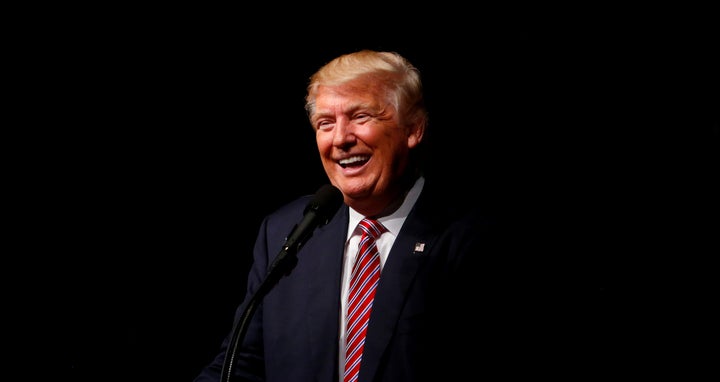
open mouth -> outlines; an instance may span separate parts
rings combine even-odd
[[[366,163],[370,158],[370,156],[364,156],[356,155],[358,156],[354,156],[340,160],[338,163],[341,167],[346,168],[351,168],[360,167]]]

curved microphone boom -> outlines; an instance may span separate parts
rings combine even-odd
[[[285,243],[280,252],[275,259],[273,263],[269,268],[268,273],[272,273],[279,269],[283,273],[287,273],[294,267],[296,260],[295,256],[300,249],[304,244],[312,235],[315,229],[322,225],[326,225],[343,203],[343,196],[339,189],[329,184],[326,184],[319,188],[312,199],[305,208],[303,218],[293,229],[286,239]]]
[[[247,329],[248,324],[257,306],[264,296],[281,277],[288,274],[294,267],[297,262],[297,253],[318,227],[327,224],[343,203],[343,196],[340,190],[330,184],[326,184],[319,188],[312,199],[305,208],[302,220],[296,224],[286,239],[285,243],[269,268],[264,279],[250,299],[235,324],[227,347],[223,367],[221,371],[221,382],[230,382],[235,361],[235,355]]]

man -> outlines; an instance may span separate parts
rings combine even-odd
[[[479,367],[502,369],[496,361],[504,360],[514,344],[512,331],[506,330],[514,316],[507,312],[516,301],[505,302],[497,292],[503,289],[489,280],[499,280],[497,242],[492,223],[478,210],[447,197],[443,187],[423,172],[423,151],[428,125],[420,75],[414,66],[397,53],[364,50],[336,57],[311,77],[306,98],[306,107],[324,169],[332,185],[342,192],[343,205],[298,249],[296,266],[269,289],[249,321],[235,352],[228,358],[230,335],[213,361],[199,373],[195,382],[218,381],[230,363],[230,380],[288,382],[317,381],[390,381],[458,380]],[[248,276],[247,295],[236,316],[245,311],[296,223],[301,220],[312,197],[308,195],[282,207],[264,219],[254,249],[254,263]],[[377,286],[365,288],[371,292],[365,307],[369,320],[363,330],[355,331],[351,286],[359,242],[366,240],[357,224],[365,218],[374,218],[375,244],[381,264]]]

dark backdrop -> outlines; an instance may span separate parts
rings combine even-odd
[[[418,19],[420,32],[389,28],[373,36],[349,37],[342,32],[352,25],[320,22],[294,33],[247,26],[241,22],[166,15],[161,23],[101,19],[57,34],[43,34],[41,56],[56,65],[37,73],[53,103],[42,112],[58,126],[37,136],[37,145],[51,153],[38,167],[37,201],[43,211],[43,248],[52,254],[46,269],[53,282],[44,288],[40,302],[49,307],[47,323],[40,325],[42,354],[49,354],[54,371],[70,380],[189,381],[212,358],[231,326],[234,310],[241,301],[255,233],[263,216],[296,196],[312,193],[326,182],[303,107],[306,82],[313,71],[336,55],[362,48],[396,50],[414,62],[424,75],[431,121],[431,173],[444,179],[450,192],[535,230],[534,238],[560,238],[568,242],[555,246],[538,245],[538,256],[547,257],[547,268],[566,267],[559,284],[598,304],[616,309],[638,293],[637,285],[661,302],[676,293],[674,278],[645,278],[638,270],[663,264],[648,246],[667,247],[678,243],[669,236],[659,240],[647,227],[664,227],[681,210],[667,200],[667,188],[681,183],[697,197],[683,199],[686,206],[706,210],[718,131],[711,55],[707,39],[684,39],[667,33],[649,34],[626,27],[579,23],[561,28],[517,18],[491,24],[461,22],[441,32],[438,24]],[[683,58],[677,66],[667,63],[679,53]]]

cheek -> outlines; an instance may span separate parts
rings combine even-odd
[[[332,147],[332,135],[318,131],[316,134],[316,143],[318,150],[321,155],[328,153]]]

